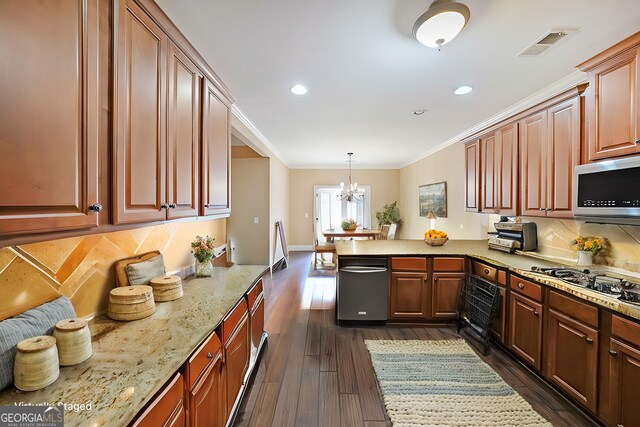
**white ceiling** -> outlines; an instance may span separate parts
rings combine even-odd
[[[439,52],[422,46],[410,36],[413,23],[428,8],[429,0],[332,0],[315,1],[295,0],[156,0],[227,85],[236,98],[238,107],[278,151],[289,167],[344,167],[348,151],[354,152],[355,168],[396,168],[411,162],[439,145],[534,93],[575,72],[576,65],[640,29],[640,8],[638,0],[460,0],[471,9],[471,19],[460,35]],[[580,28],[538,57],[516,58],[517,54],[548,31],[557,28]],[[303,96],[292,95],[289,88],[298,83],[304,84],[310,92]],[[455,96],[453,90],[463,84],[475,87],[471,95]],[[428,109],[426,114],[414,117],[413,110]]]

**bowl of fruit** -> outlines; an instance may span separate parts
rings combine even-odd
[[[447,233],[437,230],[432,229],[425,232],[424,236],[424,240],[428,245],[433,246],[441,246],[445,244],[448,240]]]

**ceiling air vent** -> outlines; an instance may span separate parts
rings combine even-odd
[[[540,39],[529,46],[517,55],[518,57],[535,56],[539,55],[552,46],[568,35],[572,32],[577,31],[574,29],[569,30],[551,30],[544,34]]]

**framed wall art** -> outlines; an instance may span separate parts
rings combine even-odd
[[[446,182],[439,182],[430,184],[419,186],[419,204],[420,216],[426,217],[430,211],[433,211],[437,217],[447,217],[447,195]]]

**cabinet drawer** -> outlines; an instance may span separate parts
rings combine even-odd
[[[495,268],[482,263],[473,260],[471,264],[472,268],[472,273],[482,278],[491,282],[496,283],[498,276],[498,270]]]
[[[635,323],[615,315],[612,315],[612,329],[611,331],[613,335],[635,345],[640,346],[640,324]]]
[[[261,277],[253,287],[249,290],[247,294],[247,298],[248,306],[249,310],[253,310],[256,302],[259,297],[263,292],[263,281]]]
[[[427,259],[424,257],[391,257],[391,266],[392,270],[409,271],[427,271]]]
[[[132,427],[152,427],[170,425],[184,425],[184,390],[183,375],[178,373],[173,378],[152,401],[142,414],[133,422]]]
[[[226,344],[235,329],[244,317],[248,314],[248,310],[246,301],[244,298],[227,314],[222,323],[223,338],[222,342]]]
[[[433,270],[437,272],[464,272],[464,258],[450,257],[435,257],[434,259]]]
[[[187,363],[187,374],[188,390],[192,390],[195,384],[209,365],[214,361],[217,353],[221,351],[221,342],[217,333],[213,332],[197,350],[193,354],[189,359]]]
[[[511,276],[510,285],[511,289],[516,291],[533,299],[537,301],[542,301],[542,286],[533,282],[515,276]]]
[[[596,328],[598,327],[599,313],[597,307],[589,305],[555,291],[551,290],[549,293],[549,306],[573,318]]]

